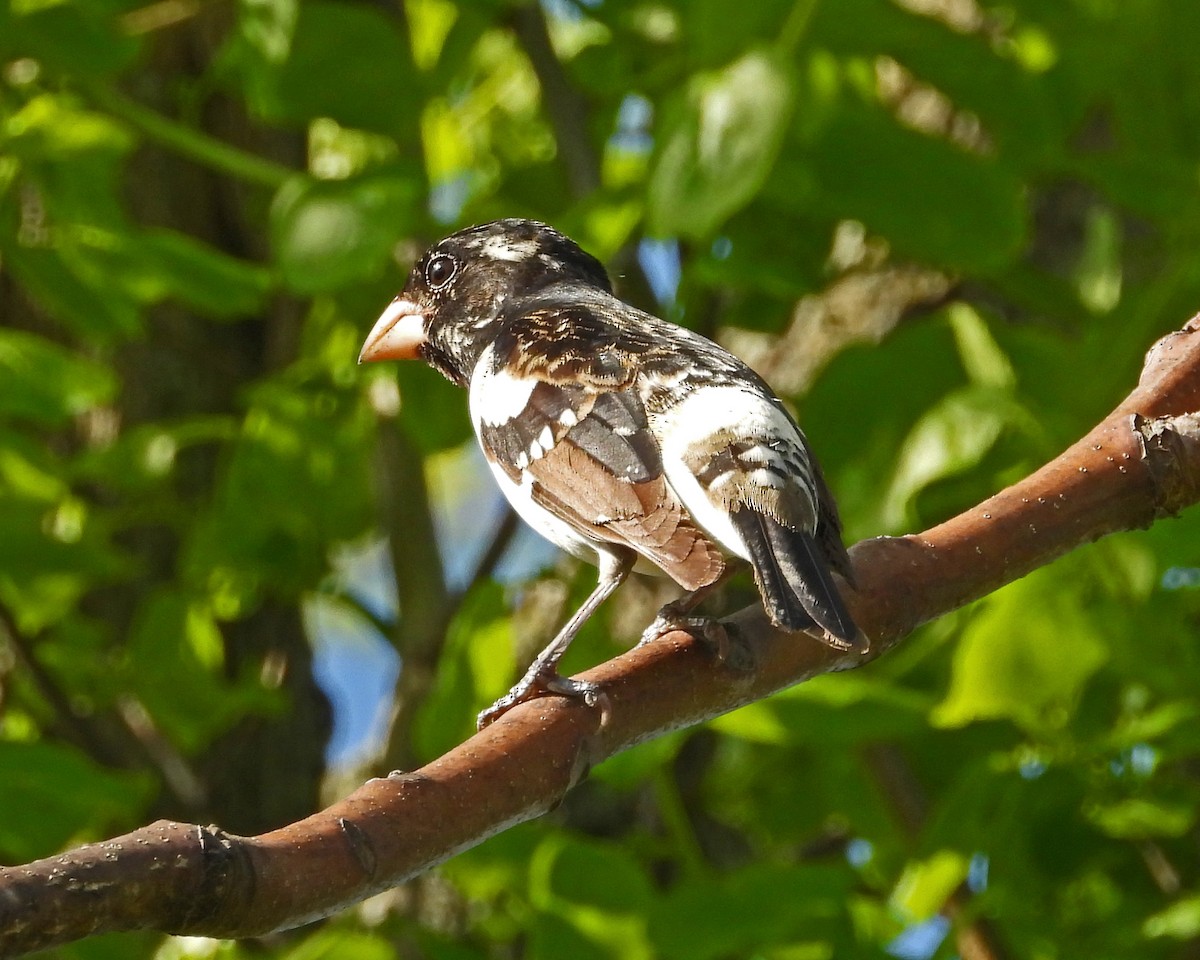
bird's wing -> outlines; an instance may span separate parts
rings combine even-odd
[[[849,571],[835,508],[801,433],[775,397],[755,378],[733,379],[699,379],[685,397],[662,414],[655,428],[663,440],[664,473],[688,512],[729,550],[750,561],[768,614],[776,625],[795,630],[816,622],[837,645],[853,646],[860,638],[829,570]]]
[[[588,541],[628,546],[651,561],[688,590],[714,582],[725,569],[720,550],[692,523],[664,477],[660,450],[648,427],[646,411],[636,392],[618,384],[622,377],[614,372],[605,386],[596,383],[596,351],[581,357],[574,377],[569,356],[553,352],[539,356],[523,350],[520,363],[496,363],[495,353],[484,354],[471,383],[471,407],[480,441],[492,462],[512,480],[515,489],[562,521]]]

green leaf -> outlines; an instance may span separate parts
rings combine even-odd
[[[65,483],[57,474],[57,465],[46,449],[21,433],[0,427],[0,492],[33,501],[55,502],[69,493]]]
[[[0,853],[6,862],[21,862],[52,854],[81,834],[101,835],[115,825],[121,829],[136,820],[143,805],[149,800],[153,787],[149,776],[103,769],[73,748],[51,743],[20,743],[0,741]]]
[[[373,501],[368,480],[369,460],[362,454],[374,420],[352,384],[332,385],[320,374],[299,368],[256,386],[251,405],[208,510],[192,524],[183,565],[187,580],[196,589],[224,594],[232,612],[252,600],[264,586],[295,596],[307,589],[328,569],[327,548],[331,542],[356,539],[366,531]]]
[[[111,75],[127,66],[137,54],[140,44],[126,32],[116,29],[116,21],[103,4],[81,3],[47,4],[22,16],[13,16],[0,37],[0,48],[6,61],[20,56],[31,57],[66,75],[99,76]]]
[[[238,5],[238,32],[260,56],[265,63],[277,64],[286,60],[291,48],[298,16],[299,0],[242,0]]]
[[[417,114],[416,79],[407,45],[398,28],[399,21],[374,8],[358,4],[307,0],[300,4],[286,59],[278,63],[279,50],[287,43],[288,11],[280,11],[269,31],[255,33],[255,47],[248,44],[240,65],[248,76],[250,102],[267,120],[301,123],[317,117],[329,117],[344,125],[395,135],[405,130]]]
[[[226,255],[213,247],[174,230],[157,229],[148,231],[139,238],[138,246],[145,259],[145,274],[155,287],[151,300],[171,296],[202,312],[222,317],[244,316],[259,311],[271,285],[270,273],[263,267]]]
[[[389,371],[386,365],[378,365],[379,373],[372,371],[368,375],[395,377],[399,382],[401,394],[401,407],[400,416],[405,430],[422,453],[427,456],[460,446],[465,442],[474,440],[464,391],[425,364],[403,363]]]
[[[421,757],[436,757],[474,732],[475,712],[505,692],[515,678],[515,656],[510,615],[500,584],[489,581],[478,585],[466,597],[448,631],[436,673],[434,686],[427,696],[414,726],[414,741]]]
[[[1182,897],[1168,907],[1147,918],[1142,927],[1144,935],[1150,938],[1168,937],[1183,941],[1191,941],[1200,935],[1200,895],[1193,894]]]
[[[185,752],[194,752],[230,726],[252,704],[265,707],[269,699],[248,685],[239,687],[223,676],[224,640],[209,608],[174,589],[163,589],[144,598],[132,628],[128,651],[130,684],[158,727]]]
[[[82,311],[90,316],[100,313],[94,306],[98,299],[111,307],[119,307],[123,299],[152,305],[173,298],[190,307],[216,317],[244,316],[259,309],[272,283],[269,270],[222,253],[213,247],[174,230],[154,229],[143,231],[122,225],[115,229],[83,227],[60,232],[58,250],[64,260],[63,266],[78,275],[87,288],[77,293],[68,287],[72,300],[66,307],[73,313]],[[87,307],[76,301],[86,297]],[[94,326],[96,320],[85,321]]]
[[[663,144],[648,184],[648,220],[651,233],[700,238],[709,237],[729,216],[748,203],[758,193],[776,160],[792,111],[793,85],[790,65],[778,55],[759,48],[748,53],[720,71],[696,76],[689,84],[684,105],[666,123],[662,137]]]
[[[565,918],[552,913],[535,915],[530,933],[529,960],[558,960],[565,957],[581,960],[615,960],[618,955],[610,952],[590,938]]]
[[[127,152],[134,146],[134,140],[125,127],[110,117],[97,111],[81,109],[73,98],[57,94],[42,94],[34,97],[7,119],[2,128],[6,146],[18,156],[28,160],[39,160],[45,157],[58,160],[74,158],[97,152],[119,155]]]
[[[867,677],[848,672],[832,676],[817,677],[768,699],[750,704],[714,720],[710,726],[728,735],[752,742],[784,746],[799,743],[817,743],[825,747],[837,746],[849,749],[862,742],[914,732],[923,727],[929,706],[928,697],[916,691],[890,684],[880,677]]]
[[[638,789],[672,763],[688,733],[682,730],[668,733],[662,736],[644,741],[609,758],[591,772],[591,776],[618,791],[630,791]]]
[[[945,267],[987,275],[1001,271],[1015,261],[1025,241],[1025,204],[1023,186],[1016,176],[995,161],[972,155],[951,144],[902,127],[883,111],[845,106],[829,118],[810,149],[816,182],[811,201],[824,213],[861,220],[870,230],[881,234],[903,255]]]
[[[909,862],[891,894],[890,903],[908,921],[914,923],[926,920],[939,913],[944,907],[949,897],[966,878],[970,859],[955,851],[941,850],[923,860]]]
[[[937,17],[882,0],[844,0],[833,8],[818,4],[813,26],[824,42],[849,57],[873,58],[882,55],[893,58],[913,74],[919,83],[931,85],[961,110],[976,113],[990,138],[1000,141],[1004,160],[1046,164],[1056,159],[1068,124],[1062,114],[1064,101],[1077,102],[1074,91],[1056,89],[1052,94],[1044,72],[1054,54],[1052,39],[1027,21],[1006,31],[1006,43],[996,43],[986,30],[959,30]]]
[[[14,247],[5,249],[5,265],[31,298],[49,315],[80,334],[95,337],[98,342],[128,338],[141,329],[140,310],[134,300],[109,287],[102,296],[90,281],[81,277],[76,265],[66,262],[58,249]]]
[[[417,186],[410,178],[389,174],[375,174],[344,181],[319,181],[297,178],[282,186],[271,207],[271,234],[273,251],[287,285],[298,293],[309,294],[336,289],[353,282],[381,275],[398,236],[414,218],[418,199]]]
[[[714,68],[738,56],[742,51],[760,44],[763,38],[778,36],[789,12],[799,5],[789,0],[764,0],[751,4],[742,3],[737,0],[691,0],[678,8],[686,13],[681,18],[682,37],[681,41],[689,63]]]
[[[20,331],[0,329],[0,415],[48,424],[60,424],[70,418],[111,400],[116,392],[116,378],[108,368],[71,352],[38,336]]]
[[[1095,604],[1085,601],[1086,561],[1063,561],[1050,568],[1043,568],[985,598],[963,632],[954,656],[952,679],[946,697],[933,713],[934,723],[954,728],[982,719],[1005,718],[1030,731],[1058,728],[1068,720],[1086,681],[1109,658],[1095,614]]]
[[[296,946],[279,954],[280,960],[393,960],[397,955],[396,949],[386,938],[344,928],[345,924],[336,924],[319,931],[301,942]]]
[[[816,866],[790,867],[755,865],[721,878],[682,883],[675,887],[652,910],[649,923],[650,938],[660,956],[690,960],[753,955],[754,947],[781,942],[829,939],[838,931],[831,919],[842,914],[840,905],[848,894],[852,874],[839,868]]]
[[[68,496],[48,502],[47,495],[54,492],[54,485],[32,498],[5,493],[0,499],[0,600],[10,606],[23,629],[34,631],[60,620],[67,615],[85,590],[110,581],[127,568],[126,560],[110,544],[99,523],[93,522],[87,502]]]
[[[996,341],[983,318],[971,305],[962,302],[949,305],[946,314],[955,338],[961,362],[971,381],[981,386],[999,389],[1011,389],[1016,381],[1012,363]]]
[[[901,529],[908,525],[914,513],[913,504],[918,493],[938,481],[961,473],[977,465],[996,443],[1007,426],[1019,417],[1020,411],[1007,390],[987,387],[970,387],[951,393],[932,407],[913,428],[900,451],[891,483],[883,503],[883,525],[890,529]]]
[[[195,445],[233,440],[238,434],[238,422],[230,417],[195,417],[181,423],[162,421],[136,426],[122,432],[112,443],[85,452],[72,464],[72,477],[100,484],[108,491],[144,495],[153,489],[168,485],[176,475],[177,460],[181,452]]]
[[[1118,802],[1094,805],[1084,810],[1087,818],[1109,836],[1130,840],[1141,840],[1157,837],[1181,837],[1191,829],[1196,820],[1196,811],[1193,805],[1150,798],[1129,798]]]
[[[445,875],[453,881],[461,892],[474,901],[484,902],[507,896],[513,890],[526,888],[528,881],[528,867],[535,851],[545,839],[544,830],[531,824],[519,824],[512,828],[494,835],[475,847],[467,849],[446,863],[443,868]]]
[[[539,848],[530,864],[531,899],[544,908],[551,908],[557,902],[563,901],[575,905],[615,913],[635,913],[647,909],[652,897],[651,886],[640,865],[622,848],[612,844],[557,837],[551,837]]]

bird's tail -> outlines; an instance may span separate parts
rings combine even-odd
[[[826,643],[843,649],[861,649],[865,647],[865,638],[853,621],[829,570],[829,565],[813,537],[805,532],[792,530],[770,517],[751,509],[743,508],[732,512],[731,517],[748,550],[756,582],[767,614],[776,626],[789,631],[801,630],[816,624],[825,634]]]

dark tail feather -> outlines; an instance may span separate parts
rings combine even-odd
[[[746,508],[733,511],[731,518],[749,550],[756,581],[768,616],[777,627],[794,631],[806,628],[814,623],[826,632],[827,643],[846,649],[865,647],[865,640],[850,615],[829,570],[829,564],[812,536],[801,531],[793,531],[769,517]]]

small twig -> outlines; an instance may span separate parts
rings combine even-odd
[[[68,698],[55,679],[42,665],[35,655],[29,639],[19,629],[12,613],[5,605],[0,604],[0,627],[22,671],[31,681],[38,694],[51,709],[66,738],[80,748],[95,761],[105,765],[115,765],[119,761],[111,747],[100,738],[92,726],[81,719],[75,712]]]
[[[383,637],[389,637],[395,629],[395,620],[385,618],[377,613],[353,594],[338,590],[320,593],[320,598],[336,607],[342,607],[356,617],[361,618]]]
[[[156,0],[146,5],[129,11],[120,17],[120,23],[125,32],[135,36],[149,33],[176,26],[196,16],[202,8],[201,0]]]
[[[401,424],[392,419],[382,419],[377,436],[377,463],[379,479],[379,512],[387,535],[400,612],[397,622],[388,633],[402,658],[402,667],[396,683],[392,720],[382,763],[382,771],[411,767],[411,717],[429,691],[444,638],[445,611],[451,603],[432,523],[422,457],[416,451]]]
[[[208,799],[206,786],[187,760],[167,737],[163,735],[141,701],[131,696],[123,696],[117,700],[117,710],[125,726],[158,768],[171,794],[193,813],[204,811]]]
[[[200,811],[204,804],[204,789],[199,779],[169,741],[159,733],[141,703],[129,697],[117,704],[117,717],[129,735],[124,738],[125,752],[119,751],[99,734],[96,724],[87,722],[78,716],[57,681],[36,658],[30,640],[21,633],[10,610],[0,603],[0,627],[23,673],[31,679],[38,694],[52,710],[65,738],[80,748],[97,763],[110,767],[130,766],[132,756],[143,758],[161,774],[168,792],[189,811]],[[113,724],[107,727],[116,737],[123,727]]]
[[[132,126],[148,138],[198,163],[241,180],[252,182],[274,189],[300,172],[232,146],[195,129],[168,118],[102,84],[93,84],[85,92],[99,106]]]
[[[513,31],[529,59],[540,85],[547,115],[554,130],[573,195],[577,198],[585,197],[600,185],[600,169],[596,151],[592,147],[587,125],[591,108],[584,96],[572,86],[553,48],[541,3],[534,2],[517,5],[512,12]]]
[[[502,515],[484,552],[475,566],[466,586],[455,595],[451,604],[447,607],[445,625],[448,626],[461,608],[462,603],[476,587],[491,576],[509,548],[515,535],[521,526],[520,518],[506,502]]]

